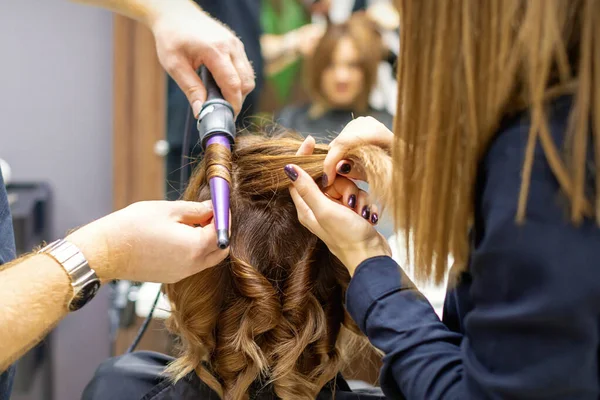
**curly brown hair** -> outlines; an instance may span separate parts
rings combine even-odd
[[[282,399],[314,399],[322,388],[335,377],[347,359],[348,350],[359,353],[355,346],[368,343],[344,309],[344,298],[350,279],[347,270],[317,237],[299,223],[296,210],[288,191],[289,181],[282,170],[289,162],[300,166],[316,180],[322,176],[327,146],[318,145],[311,156],[294,156],[302,142],[300,137],[289,132],[274,138],[258,135],[239,136],[229,161],[225,152],[213,147],[195,171],[184,195],[185,200],[202,201],[210,198],[208,179],[212,176],[220,176],[230,181],[232,218],[230,255],[216,266],[174,284],[166,285],[165,290],[173,309],[167,327],[181,338],[181,355],[169,368],[176,380],[193,371],[223,399],[246,399],[254,391],[270,384],[276,396]],[[380,191],[387,185],[381,179],[381,171],[391,167],[391,159],[381,148],[362,146],[348,153],[348,158],[366,166],[374,188]]]

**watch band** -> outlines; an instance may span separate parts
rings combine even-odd
[[[92,299],[95,295],[100,286],[100,281],[95,272],[89,265],[87,260],[80,250],[73,244],[63,239],[61,239],[51,243],[38,252],[47,254],[56,260],[62,266],[69,276],[73,290],[73,295],[68,305],[70,311],[74,311],[80,308]]]

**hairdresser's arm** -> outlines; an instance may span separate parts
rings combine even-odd
[[[523,155],[512,147],[495,159],[482,195],[484,238],[472,255],[471,271],[473,275],[471,294],[474,307],[465,321],[465,336],[447,330],[427,301],[412,285],[396,263],[389,257],[371,229],[356,215],[348,214],[344,208],[327,199],[301,169],[291,191],[302,223],[321,238],[335,255],[346,265],[353,276],[347,292],[347,309],[374,346],[386,353],[380,378],[382,387],[389,398],[430,399],[482,399],[486,398],[571,399],[596,398],[598,391],[597,355],[600,270],[594,260],[600,259],[600,231],[593,221],[585,221],[579,228],[566,223],[560,204],[552,200],[559,189],[542,156],[535,165],[530,196],[537,206],[531,208],[526,224],[519,226],[514,223]]]
[[[217,249],[215,229],[211,222],[212,214],[210,203],[166,202],[146,202],[135,204],[83,227],[69,235],[67,239],[80,249],[101,280],[124,279],[139,281],[174,282],[214,265],[223,259],[228,252]],[[52,258],[45,254],[27,256],[0,267],[0,371],[4,370],[34,345],[67,314],[67,302],[72,294],[71,283],[64,269]]]
[[[190,0],[74,0],[79,2],[100,6],[135,19],[147,25],[155,35],[158,56],[162,65],[184,92],[193,108],[195,116],[199,113],[202,104],[206,99],[206,91],[196,72],[201,65],[205,65],[212,73],[224,96],[232,105],[236,113],[239,113],[244,97],[255,88],[254,72],[247,58],[242,42],[226,27],[203,12],[197,4]]]
[[[268,75],[273,75],[280,71],[301,57],[310,55],[325,32],[325,27],[315,24],[308,24],[296,29],[281,35],[267,34],[263,34],[260,39],[261,45],[261,52],[266,64],[265,71]]]

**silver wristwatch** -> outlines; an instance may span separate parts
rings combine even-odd
[[[54,258],[65,270],[71,280],[71,284],[73,289],[73,295],[68,305],[70,311],[78,310],[90,301],[95,296],[101,285],[101,282],[93,269],[89,265],[85,257],[75,245],[63,239],[60,239],[41,249],[38,253],[44,253]]]

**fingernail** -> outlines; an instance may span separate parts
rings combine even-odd
[[[351,165],[347,163],[344,163],[339,167],[338,172],[341,174],[348,174],[351,170]]]
[[[322,185],[323,187],[327,187],[328,185],[328,178],[326,174],[323,174],[322,179]]]
[[[195,118],[197,118],[201,110],[202,106],[202,102],[198,100],[197,100],[192,103],[192,107],[193,113]]]
[[[298,177],[298,174],[292,165],[287,165],[284,167],[284,171],[285,173],[291,181],[296,181]]]
[[[356,196],[353,194],[349,196],[348,201],[348,205],[350,208],[354,208],[356,204]]]
[[[372,213],[371,218],[371,222],[374,226],[375,225],[378,223],[378,217],[377,213]]]
[[[368,220],[370,216],[370,210],[368,206],[364,206],[362,210],[362,214],[361,214],[363,218]]]

